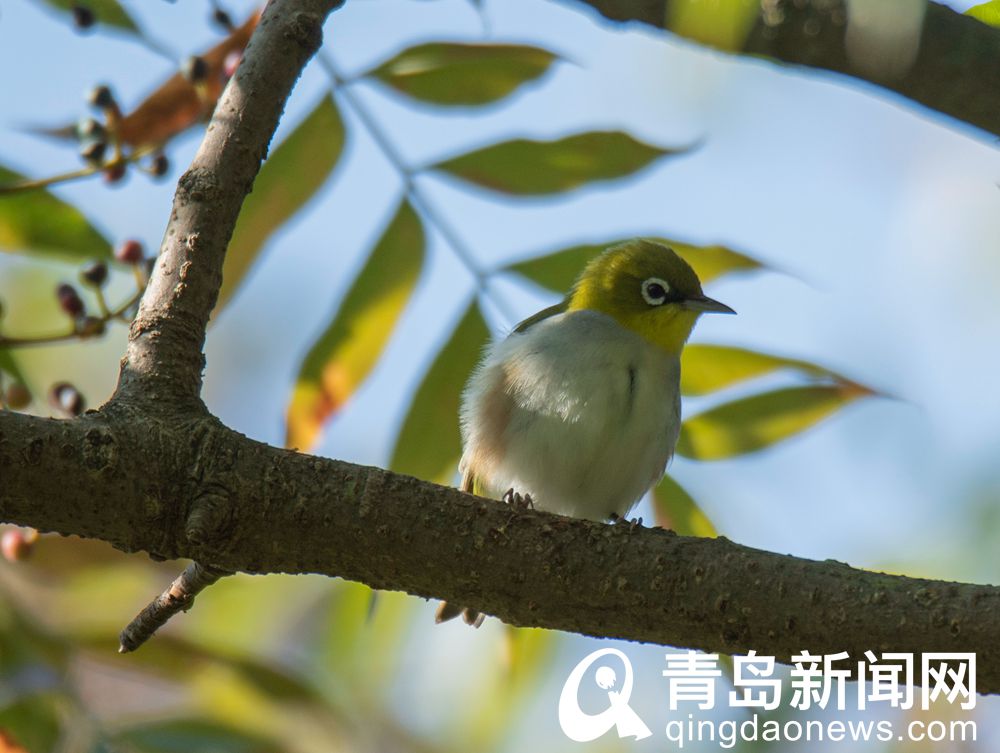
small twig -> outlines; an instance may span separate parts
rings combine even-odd
[[[126,155],[121,151],[120,144],[113,144],[114,152],[111,158],[99,164],[88,165],[81,168],[45,178],[29,178],[10,184],[0,185],[0,195],[7,195],[27,191],[43,189],[53,185],[80,179],[125,165],[136,163],[159,147],[149,146],[134,150]]]
[[[88,166],[71,171],[40,179],[26,179],[12,184],[0,185],[0,196],[24,191],[40,189],[56,184],[78,179],[92,175],[104,169],[102,166],[88,165]]]
[[[230,572],[192,562],[166,590],[149,604],[121,631],[119,653],[127,653],[135,650],[145,642],[174,615],[191,607],[197,594]]]
[[[81,339],[81,332],[75,324],[70,331],[35,336],[13,337],[0,334],[0,346],[10,348],[17,348],[58,343],[77,339]],[[126,315],[129,310],[137,304],[144,292],[146,281],[141,270],[136,270],[136,281],[141,284],[136,293],[123,303],[113,310],[109,309],[106,302],[103,298],[103,292],[99,293],[99,307],[102,311],[101,316],[97,318],[104,324],[116,320],[128,324],[130,320]]]

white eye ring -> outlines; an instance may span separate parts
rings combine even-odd
[[[671,289],[669,283],[660,278],[652,277],[642,282],[641,292],[644,299],[650,306],[658,306],[664,303]]]

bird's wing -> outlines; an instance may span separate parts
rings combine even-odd
[[[557,304],[544,309],[527,318],[521,322],[513,329],[512,334],[520,334],[535,324],[543,320],[565,312],[568,307],[568,298]]]
[[[463,474],[460,490],[466,493],[475,494],[476,479],[472,471],[466,470]]]

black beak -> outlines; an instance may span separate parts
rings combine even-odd
[[[685,299],[681,304],[682,307],[689,310],[704,313],[713,313],[736,314],[736,311],[730,307],[716,300],[703,295],[698,295]]]

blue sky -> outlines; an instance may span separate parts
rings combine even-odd
[[[722,55],[647,30],[612,28],[566,2],[485,2],[491,37],[549,46],[564,58],[544,79],[484,114],[418,108],[367,82],[351,85],[410,165],[423,165],[510,136],[552,137],[589,129],[620,128],[663,147],[703,142],[693,153],[661,162],[628,181],[590,187],[551,201],[511,201],[469,190],[432,175],[417,179],[421,196],[445,216],[481,264],[492,265],[572,244],[638,233],[729,244],[785,272],[730,279],[710,289],[740,314],[700,321],[693,339],[754,347],[818,362],[899,398],[862,401],[798,440],[747,458],[705,465],[677,459],[672,470],[730,539],[769,550],[930,577],[997,581],[1000,560],[978,555],[998,543],[1000,401],[993,399],[1000,362],[995,336],[1000,324],[1000,161],[995,138],[853,80]],[[354,116],[347,112],[350,142],[335,175],[301,218],[275,236],[240,294],[218,320],[209,335],[206,395],[210,407],[232,426],[260,440],[281,443],[285,405],[299,360],[319,333],[399,199],[401,182]],[[0,162],[36,175],[57,172],[75,163],[71,150],[15,131],[15,125],[64,123],[84,113],[83,92],[99,80],[112,84],[122,103],[135,104],[173,65],[129,40],[80,37],[28,2],[5,5],[0,26],[0,66],[6,105],[0,123]],[[430,230],[430,259],[415,296],[374,375],[327,431],[317,452],[362,463],[385,465],[398,424],[431,356],[472,292],[472,280],[438,231]],[[357,1],[337,12],[328,24],[328,48],[342,70],[357,74],[417,40],[482,38],[484,21],[467,2]],[[136,176],[121,190],[80,183],[57,188],[115,238],[136,236],[156,248],[167,216],[173,186]],[[55,379],[67,358],[92,357],[78,379],[94,404],[112,388],[125,333],[119,331],[103,344],[52,349],[29,356],[34,379]],[[217,39],[202,12],[169,3],[145,3],[135,11],[151,34],[185,55]],[[0,259],[0,296],[13,303],[11,325],[45,320],[40,307],[15,307],[23,281],[67,277],[57,265],[38,272],[15,258]],[[486,308],[496,332],[551,301],[545,292],[502,279],[493,288],[508,314]],[[325,77],[314,63],[300,81],[279,137],[326,91]],[[472,632],[450,625],[420,639],[474,651]],[[198,143],[190,133],[169,150],[176,177]]]

